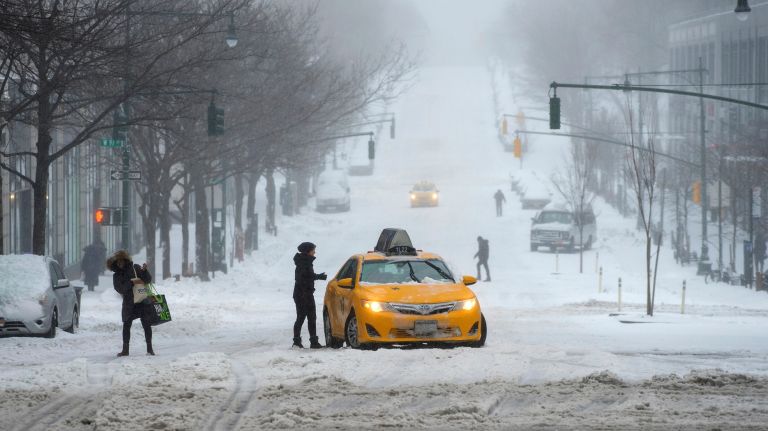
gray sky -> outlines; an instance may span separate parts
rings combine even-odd
[[[427,56],[425,60],[438,63],[484,63],[486,58],[485,54],[486,40],[489,36],[488,32],[492,24],[498,20],[502,15],[505,5],[512,3],[512,0],[410,0],[415,7],[421,12],[430,28],[432,36],[426,52]]]

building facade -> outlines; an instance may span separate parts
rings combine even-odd
[[[47,195],[48,203],[46,238],[46,254],[56,259],[66,270],[70,277],[79,279],[79,270],[84,248],[98,239],[104,242],[108,252],[118,249],[122,244],[120,227],[102,226],[96,223],[94,216],[96,209],[103,206],[121,206],[121,182],[110,180],[110,171],[116,168],[120,159],[120,149],[100,148],[99,139],[95,138],[75,148],[54,162],[50,168],[50,178]],[[2,202],[2,238],[3,252],[7,254],[23,254],[32,252],[33,206],[33,191],[30,184],[18,176],[0,168],[2,179],[0,190]],[[34,150],[37,139],[35,129],[19,121],[11,121],[4,129],[0,145],[7,154]],[[27,176],[34,177],[35,167],[34,157],[27,155],[3,158],[2,163]],[[133,193],[132,200],[133,208],[131,224],[132,244],[143,244],[143,231],[137,209],[138,195]],[[58,129],[53,133],[54,151],[69,142],[72,131]],[[11,86],[4,97],[14,97],[14,90]]]

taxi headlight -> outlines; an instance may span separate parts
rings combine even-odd
[[[461,310],[468,311],[472,310],[476,307],[477,303],[476,297],[471,299],[457,302],[454,308],[454,310]]]
[[[432,195],[432,199],[435,200],[436,200],[438,196],[437,193],[433,193]]]
[[[362,301],[363,307],[366,309],[376,313],[383,311],[389,311],[390,309],[389,304],[381,302],[373,301]]]
[[[411,199],[413,200],[417,199],[416,198],[415,194],[411,193],[410,196]]]

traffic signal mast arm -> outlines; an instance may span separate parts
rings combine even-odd
[[[611,144],[631,148],[637,149],[638,151],[651,152],[651,150],[647,148],[637,146],[633,147],[631,145],[621,141],[586,135],[573,134],[565,133],[545,132],[527,131],[517,130],[514,132],[520,134],[535,135],[558,136],[581,139]],[[699,168],[700,165],[691,162],[668,154],[657,151],[653,151],[654,154],[673,160],[691,167]]]
[[[703,93],[678,90],[663,88],[644,86],[636,86],[624,84],[602,85],[562,83],[553,82],[549,85],[556,93],[557,88],[570,88],[624,91],[639,91],[657,93],[662,93],[688,96],[715,100],[748,106],[764,110],[768,110],[768,105],[763,105],[743,100],[720,96]]]

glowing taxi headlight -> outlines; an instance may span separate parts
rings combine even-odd
[[[462,310],[469,311],[475,308],[477,304],[477,300],[474,298],[471,299],[457,302],[454,308],[456,310]]]
[[[363,307],[373,312],[377,313],[389,309],[388,304],[380,302],[372,301],[363,301]]]
[[[411,193],[410,196],[411,200],[415,200],[416,198],[415,194]]]
[[[438,196],[437,193],[433,193],[432,196],[432,198],[433,200],[437,199]]]

